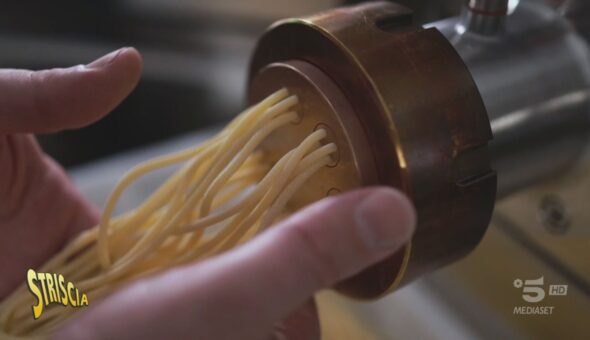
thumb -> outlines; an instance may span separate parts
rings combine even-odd
[[[398,191],[390,188],[369,188],[325,199],[304,209],[265,232],[253,240],[227,253],[204,262],[172,270],[154,278],[137,283],[115,294],[68,324],[59,335],[63,338],[74,338],[78,335],[100,334],[99,338],[142,337],[153,339],[176,338],[232,339],[239,335],[241,339],[261,339],[270,332],[273,326],[307,301],[318,290],[329,287],[375,263],[399,249],[412,235],[416,219],[414,210],[408,199]]]
[[[385,258],[401,248],[412,236],[416,222],[416,215],[413,206],[405,195],[394,189],[382,187],[364,189],[325,199],[304,209],[271,229],[249,244],[219,260],[226,262],[223,273],[215,284],[220,294],[227,290],[241,290],[240,299],[269,301],[269,305],[264,312],[271,323],[278,321],[309,299],[318,290],[331,287],[337,283],[358,273]]]

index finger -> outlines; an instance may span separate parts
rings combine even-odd
[[[39,71],[8,69],[0,70],[0,134],[21,133],[44,133],[73,128],[78,128],[96,121],[114,108],[131,92],[138,82],[141,71],[141,57],[134,48],[123,48],[107,55],[87,65]]]

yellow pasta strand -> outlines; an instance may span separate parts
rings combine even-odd
[[[214,137],[203,144],[141,163],[124,175],[109,196],[98,225],[82,233],[46,262],[38,271],[62,274],[93,301],[107,296],[122,285],[172,267],[193,261],[198,261],[227,250],[249,239],[266,228],[287,212],[285,207],[301,186],[320,169],[331,162],[330,155],[336,151],[336,145],[325,142],[326,132],[322,129],[312,131],[294,148],[283,155],[273,164],[266,164],[259,147],[270,134],[299,120],[296,110],[298,98],[281,89],[239,115]],[[78,309],[48,305],[38,320],[31,318],[31,306],[36,300],[23,284],[0,304],[0,337],[10,339],[44,337],[49,335]],[[181,165],[167,180],[137,207],[118,216],[112,215],[124,192],[139,178],[162,168]]]

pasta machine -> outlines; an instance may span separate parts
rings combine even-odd
[[[375,298],[424,274],[461,258],[476,246],[486,231],[496,200],[541,180],[562,172],[577,160],[586,146],[590,123],[590,53],[583,28],[543,1],[469,0],[460,16],[422,26],[412,24],[412,12],[403,6],[385,2],[370,2],[351,7],[338,8],[307,17],[276,22],[259,40],[251,64],[249,82],[249,97],[252,104],[283,85],[299,96],[302,116],[296,126],[272,135],[264,146],[270,160],[290,149],[302,136],[319,127],[329,130],[328,138],[338,145],[339,151],[329,168],[321,170],[293,200],[293,209],[322,197],[361,186],[382,184],[400,188],[412,198],[418,212],[418,228],[413,240],[396,254],[338,285],[337,289],[351,297]]]

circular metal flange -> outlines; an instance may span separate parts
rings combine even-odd
[[[250,73],[250,102],[256,102],[284,85],[300,96],[301,102],[298,111],[303,113],[301,124],[283,129],[264,145],[270,155],[276,149],[278,154],[308,134],[320,123],[327,125],[339,149],[339,161],[334,168],[326,168],[298,195],[297,204],[309,203],[330,193],[345,191],[361,186],[377,184],[393,186],[402,190],[411,197],[418,213],[418,226],[412,241],[398,253],[336,286],[338,290],[350,296],[361,298],[377,297],[417,277],[463,256],[479,242],[489,222],[495,199],[496,177],[489,164],[486,146],[492,135],[486,112],[476,87],[467,69],[448,41],[435,29],[424,29],[410,26],[411,12],[403,7],[385,2],[372,2],[353,7],[336,9],[303,19],[289,19],[276,24],[260,39],[252,61]]]
[[[287,88],[291,95],[298,96],[298,104],[292,109],[300,115],[299,121],[281,128],[267,137],[260,146],[266,162],[273,164],[289,151],[297,146],[313,131],[322,128],[328,132],[324,142],[334,142],[338,148],[337,154],[333,155],[331,164],[319,170],[295,195],[289,202],[289,209],[294,210],[327,196],[330,190],[346,191],[368,184],[378,184],[377,175],[367,138],[352,108],[342,93],[327,76],[316,67],[308,63],[300,61],[287,61],[268,65],[261,70],[250,85],[250,101],[257,102],[283,87]]]

